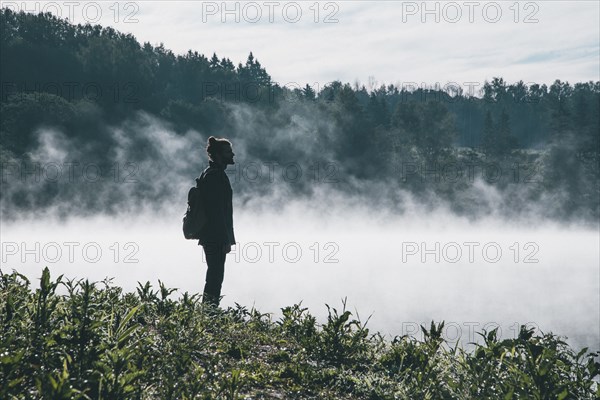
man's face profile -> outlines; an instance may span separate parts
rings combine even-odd
[[[234,163],[234,159],[233,159],[235,154],[233,153],[232,146],[225,146],[221,154],[221,157],[223,164],[227,165],[231,164],[232,166]]]

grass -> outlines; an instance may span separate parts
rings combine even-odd
[[[597,383],[600,372],[598,354],[584,349],[576,352],[557,336],[550,333],[539,335],[523,326],[515,339],[498,340],[495,330],[480,333],[483,339],[471,352],[447,345],[442,336],[443,322],[422,328],[424,340],[401,336],[387,341],[380,333],[373,333],[343,305],[340,311],[328,306],[328,320],[322,325],[300,304],[282,308],[282,319],[272,321],[271,316],[239,305],[223,310],[203,307],[197,294],[184,293],[178,300],[171,299],[174,291],[161,284],[155,289],[148,283],[139,285],[135,293],[125,293],[108,280],[95,283],[84,280],[51,279],[48,268],[42,272],[39,288],[33,290],[27,278],[16,272],[0,275],[0,399],[161,399],[506,399],[596,399],[600,394]],[[57,287],[66,287],[65,295],[57,294]]]

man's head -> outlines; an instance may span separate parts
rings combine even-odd
[[[206,150],[210,160],[214,162],[223,166],[232,165],[234,164],[232,146],[229,140],[222,138],[218,138],[211,136],[208,139]]]

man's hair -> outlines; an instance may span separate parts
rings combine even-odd
[[[226,146],[231,146],[231,142],[229,140],[222,138],[217,138],[213,136],[210,136],[207,141],[206,151],[210,159],[212,160],[213,156],[221,152]]]

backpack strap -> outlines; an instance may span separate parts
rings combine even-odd
[[[209,172],[210,167],[207,167],[198,178],[195,179],[196,183],[196,187],[200,188],[200,183],[205,177]]]

